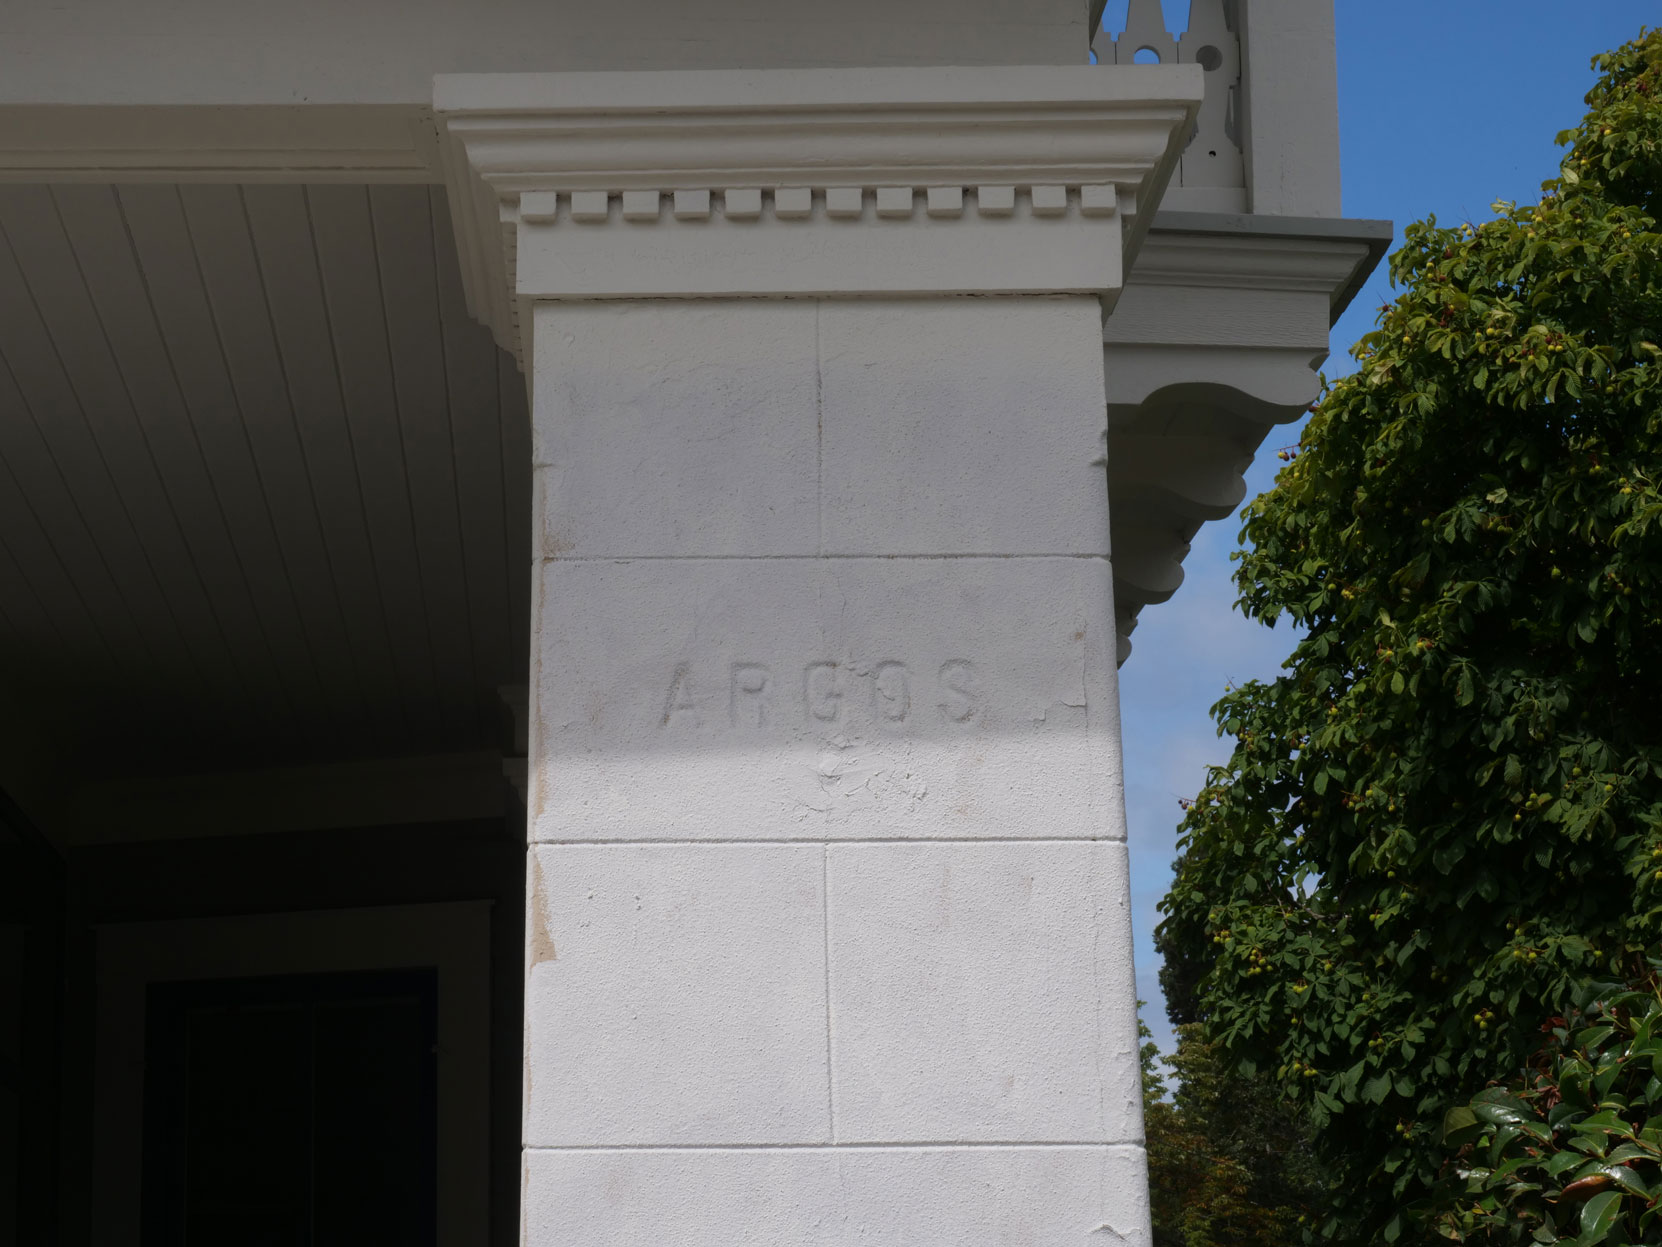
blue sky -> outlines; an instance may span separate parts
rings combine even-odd
[[[1583,96],[1593,80],[1589,59],[1662,21],[1660,0],[1586,0],[1578,4],[1537,0],[1336,0],[1339,96],[1345,216],[1394,220],[1400,240],[1402,225],[1434,213],[1443,221],[1484,220],[1495,200],[1533,201],[1559,161],[1554,136],[1580,119]],[[1229,558],[1240,525],[1228,520],[1202,529],[1187,560],[1185,585],[1169,603],[1146,610],[1134,638],[1135,652],[1121,673],[1139,993],[1151,1005],[1144,1012],[1164,1050],[1171,1050],[1151,940],[1159,899],[1169,884],[1180,798],[1194,795],[1206,765],[1228,757],[1206,713],[1230,681],[1273,677],[1292,645],[1286,627],[1268,630],[1236,614]],[[1350,370],[1348,348],[1366,331],[1391,292],[1382,268],[1333,330],[1329,376]],[[1273,432],[1248,477],[1249,496],[1270,487],[1278,465],[1273,451],[1297,439],[1297,425]],[[1165,0],[1168,24],[1174,31],[1187,21],[1188,0]],[[1106,23],[1120,30],[1127,0],[1109,0]]]

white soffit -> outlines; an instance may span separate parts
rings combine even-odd
[[[539,299],[1037,293],[1095,293],[1111,298],[1121,284],[1122,255],[1133,249],[1176,164],[1202,96],[1202,74],[1195,66],[1072,67],[440,75],[435,100],[470,309],[516,352],[521,304]]]
[[[113,774],[317,763],[348,758],[474,754],[501,749],[500,684],[524,680],[532,523],[525,393],[511,362],[464,311],[443,190],[424,185],[163,185],[0,185],[0,721],[24,726],[43,767],[61,758],[64,790]]]

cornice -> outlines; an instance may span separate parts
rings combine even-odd
[[[522,305],[541,299],[1090,293],[1112,299],[1122,283],[1122,255],[1135,247],[1175,165],[1203,91],[1196,68],[1083,66],[443,76],[436,80],[435,100],[470,309],[516,352]]]
[[[1131,279],[1139,284],[1198,286],[1217,288],[1317,292],[1330,297],[1345,286],[1352,272],[1368,258],[1368,248],[1360,242],[1231,235],[1185,235],[1154,229],[1143,241]]]
[[[1329,301],[1330,319],[1335,321],[1387,251],[1394,232],[1390,221],[1364,219],[1257,216],[1250,214],[1158,211],[1129,279],[1139,284],[1311,292],[1323,294]]]

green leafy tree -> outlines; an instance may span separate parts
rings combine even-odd
[[[1283,1247],[1296,1238],[1298,1226],[1309,1218],[1324,1193],[1322,1174],[1314,1164],[1301,1112],[1268,1079],[1236,1077],[1194,1025],[1179,1029],[1177,1051],[1169,1062],[1177,1083],[1175,1097],[1167,1100],[1156,1047],[1151,1041],[1142,1045],[1144,1103],[1155,1247]]]
[[[1403,1213],[1435,1189],[1447,1158],[1439,1137],[1444,1111],[1526,1063],[1540,1044],[1539,1019],[1564,1013],[1587,982],[1638,976],[1662,929],[1662,232],[1662,34],[1652,32],[1595,62],[1601,74],[1560,171],[1536,206],[1496,205],[1497,219],[1450,229],[1432,220],[1411,226],[1391,270],[1402,293],[1356,350],[1359,370],[1329,387],[1274,488],[1247,508],[1237,580],[1248,615],[1301,629],[1281,677],[1230,690],[1213,713],[1235,744],[1228,763],[1212,770],[1181,827],[1180,856],[1160,935],[1176,1021],[1195,1021],[1241,1075],[1266,1074],[1303,1105],[1341,1195],[1316,1234],[1347,1245],[1432,1235]]]

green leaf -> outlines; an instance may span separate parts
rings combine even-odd
[[[1603,1110],[1575,1124],[1572,1128],[1579,1133],[1608,1133],[1614,1131],[1627,1131],[1627,1125],[1614,1110]],[[1611,1073],[1617,1072],[1611,1069]]]
[[[1471,1110],[1479,1120],[1489,1124],[1513,1124],[1531,1119],[1531,1111],[1523,1102],[1504,1090],[1492,1088],[1478,1093],[1471,1101]]]
[[[1465,706],[1471,703],[1475,695],[1475,687],[1469,667],[1463,666],[1458,679],[1456,698],[1459,705]]]
[[[1593,1196],[1584,1207],[1580,1219],[1580,1234],[1576,1241],[1577,1247],[1590,1247],[1603,1241],[1620,1216],[1621,1193],[1612,1191]]]
[[[1482,1130],[1482,1124],[1469,1107],[1458,1106],[1445,1113],[1442,1124],[1441,1133],[1442,1142],[1446,1145],[1455,1147],[1475,1137]]]
[[[1599,1047],[1606,1040],[1615,1033],[1615,1027],[1606,1025],[1584,1029],[1576,1035],[1575,1040],[1579,1046],[1590,1049]]]
[[[1546,1163],[1545,1170],[1549,1176],[1555,1176],[1584,1163],[1582,1156],[1577,1153],[1565,1151],[1561,1151],[1553,1155]]]
[[[1614,1164],[1606,1168],[1606,1173],[1620,1186],[1646,1200],[1652,1197],[1649,1188],[1634,1170],[1624,1165]]]
[[[1656,1161],[1660,1152],[1658,1148],[1640,1142],[1624,1143],[1611,1152],[1607,1159],[1612,1165],[1636,1159]]]

